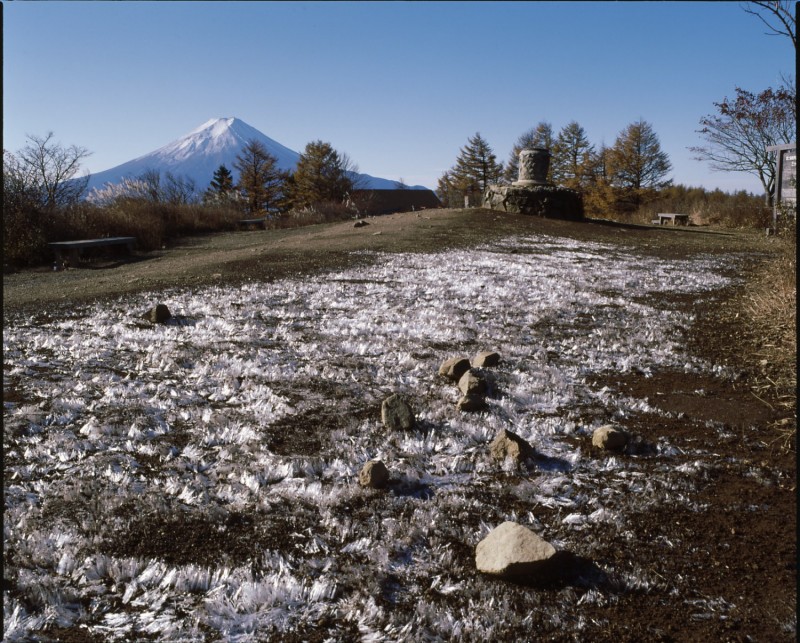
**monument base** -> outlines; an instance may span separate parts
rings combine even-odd
[[[584,211],[582,195],[574,190],[553,185],[509,186],[501,186],[491,185],[486,190],[483,201],[483,207],[494,210],[543,217],[579,221],[584,220]]]

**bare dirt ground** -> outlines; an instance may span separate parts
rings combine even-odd
[[[631,559],[696,598],[721,597],[736,607],[720,619],[690,620],[685,603],[658,591],[625,594],[614,605],[587,604],[582,617],[604,625],[593,630],[594,641],[793,641],[796,604],[796,451],[784,439],[786,426],[794,426],[796,413],[753,391],[752,382],[760,367],[751,353],[759,340],[734,312],[741,287],[733,285],[711,301],[688,299],[679,303],[696,316],[696,324],[686,343],[698,354],[741,373],[731,380],[664,372],[649,378],[607,375],[593,383],[646,399],[672,416],[631,417],[627,429],[648,434],[653,441],[665,435],[676,448],[701,449],[717,454],[716,463],[695,488],[685,491],[707,511],[657,508],[629,517],[633,534],[629,542],[598,545],[599,556],[623,570]],[[305,274],[376,260],[373,254],[352,254],[360,250],[391,252],[469,252],[470,246],[508,235],[533,232],[625,245],[653,256],[679,257],[697,254],[736,253],[741,274],[747,274],[771,254],[770,240],[760,235],[703,228],[655,228],[598,221],[572,223],[475,210],[438,210],[371,218],[367,227],[355,228],[348,222],[277,231],[236,232],[184,240],[171,248],[122,260],[96,259],[78,268],[57,273],[45,268],[4,275],[4,319],[20,314],[56,316],[77,302],[108,299],[126,293],[211,284],[231,284]],[[200,538],[185,544],[205,550],[213,560],[214,542]],[[524,611],[528,588],[520,587],[510,608]],[[50,640],[78,640],[78,632],[50,630]],[[728,433],[703,430],[705,420],[724,422]],[[122,538],[128,544],[120,554],[137,554],[138,538]],[[577,576],[587,571],[580,561],[574,561]],[[603,543],[602,526],[591,535]],[[669,542],[683,543],[679,549],[667,548]],[[663,298],[670,299],[669,284],[665,284]],[[299,638],[315,640],[313,631]],[[465,561],[474,553],[462,552]]]

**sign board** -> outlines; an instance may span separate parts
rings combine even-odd
[[[796,205],[797,200],[796,193],[796,143],[782,145],[770,146],[766,148],[768,152],[775,152],[777,157],[776,161],[776,175],[774,201],[776,205],[782,203],[789,203]]]
[[[790,201],[796,204],[797,200],[796,193],[796,148],[779,151],[780,157],[779,166],[781,169],[779,182],[778,201]]]

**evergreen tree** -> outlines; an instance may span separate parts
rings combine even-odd
[[[357,188],[357,168],[347,156],[336,151],[329,143],[318,140],[307,144],[293,175],[290,199],[294,208],[313,208],[319,204],[327,202],[342,202],[348,194]]]
[[[209,186],[204,195],[204,200],[216,202],[228,200],[234,195],[234,187],[232,174],[224,164],[215,171]]]
[[[672,168],[668,155],[661,149],[658,137],[650,124],[642,119],[625,128],[617,138],[613,146],[608,151],[607,163],[612,185],[620,191],[618,205],[625,209],[634,210],[647,200],[653,197],[658,189],[668,186],[672,182],[663,180]]]
[[[234,167],[239,173],[239,179],[237,187],[246,200],[248,211],[252,213],[256,213],[273,205],[279,199],[285,178],[284,174],[277,168],[277,159],[267,151],[266,147],[259,141],[251,140],[244,147],[234,163]]]
[[[551,164],[552,179],[555,184],[582,191],[587,185],[589,178],[587,174],[590,169],[594,147],[589,141],[584,129],[576,121],[572,121],[561,130],[553,144]]]
[[[542,148],[547,149],[552,151],[553,143],[553,134],[552,125],[546,121],[540,121],[535,128],[528,130],[519,137],[513,147],[508,160],[504,174],[505,178],[508,182],[513,182],[518,179],[519,169],[519,153],[525,149]],[[551,169],[548,173],[547,180],[551,181],[552,168],[551,164]]]
[[[451,170],[452,184],[466,196],[470,197],[470,203],[480,203],[488,185],[499,182],[503,174],[502,164],[497,162],[496,157],[488,143],[481,136],[479,132],[469,138],[467,144],[462,148],[454,166]]]

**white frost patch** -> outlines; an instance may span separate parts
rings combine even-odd
[[[589,459],[570,441],[617,417],[654,410],[644,401],[590,389],[587,378],[603,371],[651,374],[657,367],[703,373],[717,369],[684,354],[680,338],[693,322],[685,313],[640,303],[663,290],[699,295],[727,285],[719,258],[667,260],[622,254],[616,246],[530,235],[451,255],[375,255],[375,264],[305,279],[145,294],[78,310],[74,317],[43,323],[17,318],[2,329],[7,383],[25,395],[23,403],[4,406],[5,490],[5,544],[15,552],[11,581],[26,603],[6,595],[4,621],[7,640],[26,640],[48,623],[80,627],[109,640],[133,640],[146,634],[173,641],[206,639],[208,627],[226,641],[262,640],[332,622],[365,640],[492,638],[508,617],[501,586],[470,593],[469,606],[426,605],[426,591],[458,601],[469,574],[459,568],[455,543],[472,545],[506,518],[529,524],[557,545],[578,550],[598,524],[624,538],[624,508],[638,502],[680,502],[680,478],[702,475],[703,459],[668,467],[646,480],[632,458]],[[134,524],[183,515],[205,518],[209,529],[222,529],[225,515],[255,516],[260,530],[247,563],[170,565],[159,559],[112,556],[108,544]],[[461,415],[454,409],[459,393],[436,375],[442,360],[488,348],[503,356],[485,412]],[[487,445],[503,427],[527,439],[542,457],[534,473],[495,466],[486,456]],[[395,390],[411,401],[421,428],[409,433],[386,432],[375,409]],[[358,471],[368,458],[382,458],[393,476],[389,492],[360,489]],[[143,324],[137,316],[155,302],[164,302],[179,319],[161,327]],[[374,602],[376,592],[386,601],[420,603],[412,619]],[[565,604],[605,604],[606,597],[592,589],[581,597],[564,595]],[[217,543],[225,555],[245,532],[233,525]],[[621,591],[652,588],[650,578],[624,578]],[[546,616],[554,627],[582,627],[553,613]],[[657,457],[679,457],[679,451],[659,442]],[[697,619],[726,606],[697,604]],[[514,495],[513,510],[494,500]]]

